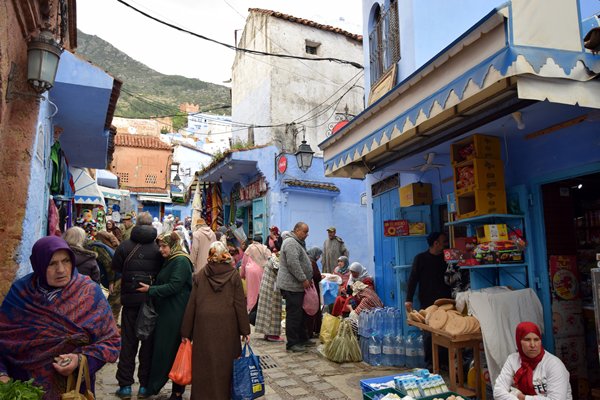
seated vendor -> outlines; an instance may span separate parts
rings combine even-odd
[[[494,400],[525,400],[545,398],[559,400],[573,400],[569,379],[569,373],[560,359],[544,350],[541,340],[540,328],[532,322],[521,322],[516,329],[516,343],[518,352],[509,355],[494,385]]]
[[[375,291],[369,286],[359,281],[352,283],[353,297],[357,304],[353,307],[353,311],[357,314],[360,314],[362,311],[376,308],[380,308],[384,307],[383,303]]]
[[[342,284],[340,286],[340,290],[341,294],[344,294],[347,285],[351,275],[349,268],[349,261],[348,257],[344,256],[340,256],[337,261],[337,265],[334,270],[334,274],[340,276],[342,280]]]
[[[374,290],[374,281],[372,277],[368,273],[367,269],[361,264],[357,262],[353,262],[349,268],[351,276],[348,281],[348,285],[346,286],[351,286],[355,282],[359,281],[370,287]]]

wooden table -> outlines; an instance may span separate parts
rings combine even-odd
[[[481,332],[471,334],[459,335],[452,335],[445,331],[433,328],[426,324],[408,320],[408,324],[417,327],[423,331],[431,333],[432,341],[433,372],[439,374],[439,356],[438,351],[439,345],[448,349],[449,367],[449,377],[450,381],[448,385],[451,390],[464,396],[471,397],[476,396],[477,400],[482,398],[481,385],[481,376],[480,345],[482,342],[482,337]],[[476,373],[476,386],[475,391],[469,389],[464,386],[464,376],[462,351],[466,348],[472,348],[474,357],[474,366]],[[459,360],[457,365],[455,359]]]

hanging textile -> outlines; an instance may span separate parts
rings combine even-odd
[[[202,187],[199,182],[195,187],[195,192],[192,204],[192,219],[193,229],[196,225],[196,221],[203,217],[202,214]]]
[[[212,188],[213,184],[209,184],[206,189],[206,204],[204,210],[204,211],[206,215],[205,222],[206,220],[207,225],[211,226],[212,224]]]
[[[219,183],[212,185],[211,198],[212,196],[211,213],[211,227],[215,232],[218,227],[223,225],[223,208],[221,192],[221,187]]]
[[[59,194],[63,191],[61,190],[62,178],[62,152],[60,143],[58,140],[51,146],[50,157],[52,167],[52,171],[50,189],[50,194]]]

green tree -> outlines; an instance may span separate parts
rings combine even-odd
[[[178,131],[182,128],[187,127],[188,121],[188,114],[180,111],[178,111],[174,117],[172,117],[173,128],[174,132]]]

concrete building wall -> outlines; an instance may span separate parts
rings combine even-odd
[[[29,258],[33,244],[47,233],[47,224],[49,197],[49,185],[52,168],[50,157],[50,149],[53,143],[52,125],[49,116],[54,112],[54,108],[46,101],[41,101],[34,145],[32,151],[33,156],[30,167],[30,183],[27,194],[27,206],[23,222],[23,236],[18,251],[16,260],[18,264],[17,278],[24,276],[32,271]]]
[[[29,198],[30,187],[35,188],[31,166],[35,152],[36,122],[38,118],[39,104],[33,96],[25,97],[18,94],[10,103],[6,99],[9,73],[14,62],[14,75],[11,82],[15,91],[33,93],[27,82],[27,38],[38,35],[40,27],[47,26],[53,30],[57,22],[57,12],[58,2],[50,2],[38,0],[11,0],[1,2],[0,8],[0,46],[0,119],[0,180],[2,187],[0,194],[0,236],[4,240],[0,257],[0,302],[5,296],[17,273],[20,261],[30,250],[24,245],[22,251],[18,250],[24,235],[23,227]],[[68,36],[64,47],[72,47]]]
[[[351,85],[345,83],[356,80],[358,86],[362,86],[361,70],[351,66],[327,61],[308,61],[238,54],[234,63],[232,88],[233,138],[244,142],[248,140],[248,128],[234,123],[252,122],[256,125],[277,125],[297,122],[299,132],[294,142],[294,131],[283,126],[268,128],[254,127],[254,143],[258,145],[272,144],[292,152],[302,139],[302,125],[307,142],[320,154],[316,144],[325,139],[329,122],[334,122],[335,112],[342,113],[347,105],[350,114],[358,114],[363,108],[363,90],[359,87],[352,88],[338,103],[337,101]],[[362,63],[361,43],[339,34],[259,13],[250,13],[239,46],[274,53],[289,54],[306,57],[306,44],[317,46],[317,57],[332,57]],[[320,104],[331,105],[331,109],[324,111]]]
[[[173,162],[179,164],[179,169],[178,174],[187,189],[194,178],[195,172],[203,169],[204,167],[209,165],[212,160],[211,156],[196,150],[180,145],[175,145],[173,155]]]
[[[170,167],[172,160],[172,154],[170,150],[163,150],[120,146],[116,146],[113,159],[111,166],[111,171],[119,177],[120,184],[122,188],[135,188],[166,189],[169,178]]]
[[[274,69],[271,57],[257,56],[239,52],[235,58],[232,69],[232,141],[248,142],[249,133],[247,124],[262,125],[271,125],[272,120],[271,109],[272,94],[271,92],[270,77]],[[270,19],[265,15],[251,13],[248,18],[242,35],[238,44],[239,47],[268,52],[273,50],[272,46],[265,34]],[[265,128],[254,128],[253,132],[255,139],[255,143],[269,143],[270,140],[262,139],[270,136],[272,130]]]

